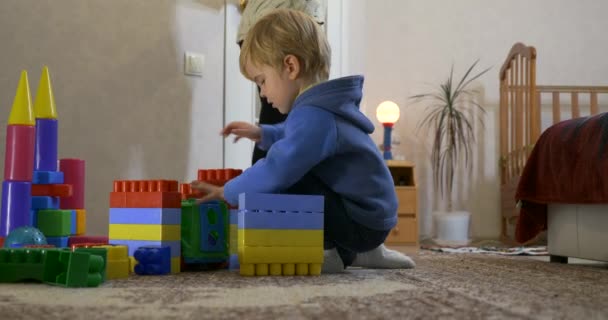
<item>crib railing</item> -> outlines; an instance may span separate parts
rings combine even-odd
[[[579,98],[584,95],[588,95],[589,99],[589,115],[597,115],[600,111],[598,100],[598,95],[606,94],[608,97],[608,86],[536,86],[537,97],[536,99],[537,105],[542,106],[542,94],[551,94],[552,100],[552,125],[563,120],[561,112],[562,108],[561,97],[563,95],[570,96],[570,102],[571,112],[570,117],[563,119],[576,118],[581,117]]]

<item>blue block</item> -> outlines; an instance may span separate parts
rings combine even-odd
[[[289,229],[314,230],[323,229],[324,223],[323,224],[324,213],[313,212],[303,213],[281,212],[252,212],[245,210],[239,210],[239,214],[238,229]]]
[[[33,183],[36,184],[63,184],[64,182],[64,173],[60,171],[34,171],[33,174]]]
[[[230,218],[230,224],[238,224],[238,209],[231,209],[229,210]]]
[[[38,227],[37,224],[37,210],[32,209],[31,211],[30,209],[30,218],[32,222],[32,226],[36,228]]]
[[[60,202],[59,197],[39,196],[32,196],[32,201],[31,199],[32,204],[31,208],[35,210],[44,209],[59,209],[59,206]]]
[[[246,193],[245,193],[239,194],[239,210],[260,211],[273,211],[296,212],[324,212],[324,197],[316,195],[301,195],[279,194]]]
[[[2,191],[0,213],[0,237],[5,237],[13,230],[20,227],[28,227],[32,226],[31,215],[31,182],[13,181],[3,181],[2,186]]]
[[[70,234],[72,235],[76,235],[77,227],[77,215],[76,210],[71,210],[71,225]]]
[[[166,246],[165,247],[155,246],[148,246],[146,247],[141,247],[136,250],[133,257],[139,262],[134,268],[135,273],[141,275],[159,275],[171,273],[171,260],[170,247]]]
[[[57,171],[58,161],[58,123],[57,119],[46,119],[40,118],[36,120],[36,136],[34,158],[34,171]]]
[[[235,270],[240,268],[240,264],[238,258],[238,254],[231,254],[229,258],[229,269],[231,270]]]
[[[181,224],[181,208],[109,208],[109,224],[132,224],[179,225]]]
[[[199,205],[200,222],[201,226],[200,241],[200,250],[204,252],[226,252],[227,239],[228,240],[226,231],[227,227],[227,218],[222,210],[221,204],[217,201],[213,201],[211,202],[206,202]]]
[[[47,243],[59,248],[68,247],[68,243],[69,237],[65,236],[67,237],[46,237],[47,241]]]
[[[134,256],[135,251],[140,247],[157,246],[166,246],[170,247],[171,254],[171,258],[180,257],[181,253],[181,241],[158,241],[136,240],[124,240],[110,239],[108,243],[115,245],[124,245],[128,247],[128,256]]]

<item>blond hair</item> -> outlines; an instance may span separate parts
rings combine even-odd
[[[276,9],[259,19],[247,34],[242,46],[239,60],[241,73],[250,80],[252,75],[248,75],[245,69],[247,62],[257,66],[267,65],[278,70],[283,70],[283,61],[286,55],[294,55],[300,61],[300,74],[303,78],[316,82],[328,80],[331,60],[331,50],[324,33],[316,22],[307,14],[292,9]]]

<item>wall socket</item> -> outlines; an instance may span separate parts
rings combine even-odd
[[[184,73],[187,75],[198,76],[202,76],[203,72],[204,60],[204,55],[199,53],[190,52],[186,51],[184,57]]]

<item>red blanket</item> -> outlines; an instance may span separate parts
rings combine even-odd
[[[547,203],[570,203],[587,204],[608,203],[608,126],[608,113],[603,113],[595,116],[579,118],[564,121],[554,125],[543,132],[535,146],[527,162],[519,182],[515,200],[521,200],[522,204],[516,228],[516,240],[523,243],[533,238],[547,227]]]

